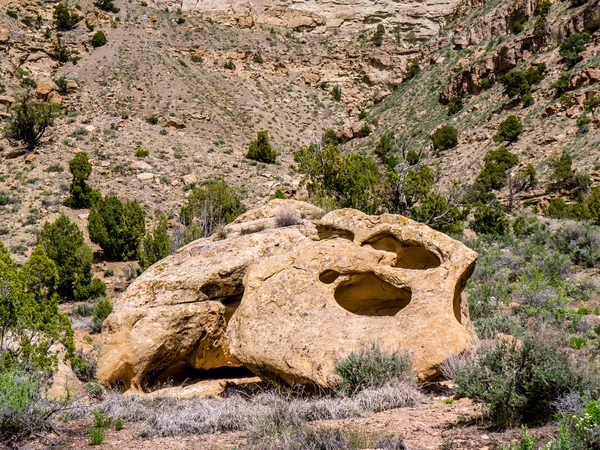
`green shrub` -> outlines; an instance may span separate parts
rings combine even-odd
[[[525,94],[522,99],[523,105],[523,107],[527,108],[534,104],[534,100],[533,95],[529,92]]]
[[[146,149],[139,147],[138,146],[135,153],[136,157],[144,158],[149,156],[149,151]]]
[[[552,6],[552,4],[550,0],[543,0],[543,1],[536,10],[535,15],[544,17],[548,15]]]
[[[235,66],[234,62],[230,59],[223,64],[223,68],[227,70],[235,70]]]
[[[69,61],[71,57],[71,53],[68,48],[59,37],[53,45],[53,55],[60,63],[65,63]]]
[[[148,123],[152,125],[154,125],[158,124],[159,120],[158,117],[153,115],[153,116],[146,117],[144,120]]]
[[[73,308],[72,314],[77,316],[84,317],[89,317],[93,315],[93,313],[94,309],[92,305],[86,304],[79,304],[74,310]]]
[[[527,426],[523,426],[522,431],[522,435],[520,441],[516,444],[508,446],[510,447],[502,446],[499,450],[536,450],[536,438],[527,433]]]
[[[353,395],[366,388],[382,386],[387,383],[399,380],[406,381],[412,381],[415,376],[410,355],[406,353],[384,351],[374,344],[369,347],[364,348],[357,352],[352,352],[345,358],[337,362],[334,373],[340,376],[341,380],[337,388],[338,393],[348,395]]]
[[[331,96],[333,100],[337,101],[341,101],[342,91],[341,86],[337,85],[334,85],[331,92]]]
[[[16,104],[13,109],[10,117],[4,129],[4,135],[9,140],[22,142],[28,150],[32,150],[37,146],[49,127],[53,126],[55,117],[57,113],[57,107],[52,103],[40,102],[28,96],[23,96]]]
[[[65,206],[73,208],[89,208],[93,202],[101,197],[100,193],[91,188],[86,182],[92,171],[92,166],[89,162],[87,152],[81,152],[76,154],[74,158],[69,163],[69,169],[72,175],[72,180],[69,189],[70,196],[64,202]]]
[[[54,8],[53,16],[55,25],[58,30],[63,31],[67,31],[73,28],[82,18],[76,13],[71,13],[68,6],[63,3],[58,3]]]
[[[271,164],[275,163],[276,159],[277,153],[271,146],[269,140],[268,133],[265,129],[257,132],[257,138],[250,143],[246,157],[253,160],[257,161]]]
[[[463,109],[463,100],[461,96],[452,96],[448,104],[448,116],[451,116],[457,113],[461,110]]]
[[[492,86],[492,81],[487,77],[480,79],[480,85],[482,89],[486,90],[491,88]]]
[[[585,450],[596,449],[600,444],[600,400],[595,400],[587,402],[583,413],[573,412],[566,413],[561,415],[561,421],[558,427],[557,434],[557,438],[548,443],[545,448],[549,450]]]
[[[113,305],[111,301],[107,298],[100,298],[95,302],[93,311],[92,322],[92,327],[94,332],[100,332],[102,325],[104,321],[113,310]]]
[[[93,446],[97,445],[101,445],[104,442],[105,438],[105,430],[102,428],[97,428],[95,427],[90,429],[89,434],[89,444]]]
[[[181,208],[180,219],[183,224],[189,227],[195,223],[199,228],[199,236],[209,236],[213,234],[218,227],[225,225],[233,221],[241,214],[245,212],[245,208],[235,191],[231,188],[222,180],[214,180],[206,182],[201,185],[194,187],[188,198],[187,204]]]
[[[286,199],[287,197],[285,193],[280,189],[277,189],[273,195],[272,194],[272,199]]]
[[[481,204],[476,207],[474,214],[474,218],[471,224],[471,228],[476,232],[482,234],[494,236],[500,236],[505,234],[509,229],[509,225],[505,217],[504,211],[502,206],[496,202],[492,202],[487,204]]]
[[[91,43],[94,48],[97,48],[103,46],[107,43],[107,38],[105,34],[102,30],[99,30],[93,35]]]
[[[372,37],[372,41],[373,45],[377,47],[381,47],[385,34],[385,29],[383,25],[382,24],[378,24],[374,33]]]
[[[457,146],[458,142],[458,130],[454,127],[450,125],[444,125],[437,129],[431,136],[432,142],[435,149],[441,150],[445,150],[453,148]]]
[[[418,59],[414,59],[407,67],[403,79],[403,83],[404,83],[416,77],[419,73],[421,69],[419,63]]]
[[[126,261],[136,256],[140,240],[145,233],[145,218],[144,211],[136,200],[129,201],[124,204],[114,194],[95,200],[91,207],[88,220],[88,230],[91,241],[99,245],[103,250],[105,257]]]
[[[115,421],[114,426],[116,431],[119,431],[123,429],[124,427],[124,423],[123,419],[119,418],[118,417]]]
[[[553,403],[561,396],[572,391],[585,392],[592,388],[588,381],[576,371],[576,366],[566,353],[559,349],[554,342],[541,336],[526,335],[521,342],[515,339],[498,341],[493,348],[480,350],[477,356],[457,369],[454,381],[457,386],[456,391],[458,395],[465,396],[479,403],[483,403],[489,417],[496,425],[504,427],[520,423],[528,423],[539,424],[547,422],[553,418],[554,410]]]
[[[488,151],[485,157],[485,162],[484,166],[476,179],[475,184],[476,189],[480,192],[486,192],[503,188],[507,182],[507,171],[518,164],[518,160],[517,156],[506,149],[507,148],[503,146],[495,150]]]
[[[600,104],[600,95],[595,94],[591,97],[585,100],[584,103],[585,111],[589,112],[593,112]]]
[[[522,124],[519,118],[514,115],[510,115],[503,121],[499,124],[498,129],[498,133],[493,137],[494,141],[499,142],[507,141],[511,143],[517,141],[519,136],[522,134],[523,130]]]
[[[105,11],[116,13],[117,13],[121,10],[119,8],[115,7],[114,2],[113,0],[95,0],[94,3],[95,6]]]
[[[358,137],[362,138],[366,137],[370,135],[371,131],[369,124],[366,121],[361,128],[359,130],[357,134]]]
[[[563,72],[559,77],[552,85],[555,90],[555,95],[557,98],[569,90],[570,90],[570,86],[571,74],[568,72]]]
[[[177,21],[175,22],[179,25],[184,24],[186,20],[184,17],[178,17]]]
[[[93,256],[91,251],[84,241],[83,232],[63,214],[53,223],[45,223],[38,237],[38,242],[44,249],[48,257],[57,265],[59,282],[57,291],[64,300],[87,299],[87,296],[80,296],[93,281],[92,266]]]
[[[170,254],[171,246],[171,241],[168,232],[168,226],[166,218],[167,217],[161,216],[157,225],[151,233],[147,233],[141,242],[140,248],[138,252],[139,256],[139,263],[142,270],[145,270],[156,262],[166,257]]]
[[[560,45],[559,55],[561,56],[568,67],[570,68],[576,65],[579,59],[579,54],[587,49],[585,45],[590,39],[590,33],[585,29],[582,33],[573,33],[562,41]]]
[[[58,359],[56,355],[49,354],[50,347],[58,341],[67,348],[67,356],[72,356],[74,347],[69,319],[58,310],[58,271],[56,265],[47,255],[42,246],[36,246],[26,264],[19,268],[12,260],[3,245],[0,242],[0,290],[3,294],[0,298],[0,328],[5,338],[0,340],[0,372],[18,368],[27,368],[38,375],[49,374],[54,370]]]
[[[49,413],[55,405],[43,399],[42,394],[45,388],[44,383],[37,377],[22,369],[12,369],[5,371],[0,371],[0,438],[5,442],[9,442],[27,437],[32,434],[52,430],[52,425]]]
[[[551,161],[552,172],[550,177],[551,181],[550,188],[553,191],[558,191],[564,189],[573,191],[577,196],[588,190],[591,182],[589,174],[578,174],[572,167],[572,159],[566,150],[563,150],[560,157]]]
[[[75,286],[74,294],[76,299],[81,299],[83,300],[97,298],[106,295],[106,286],[103,281],[96,277],[94,277],[89,284],[82,284]]]

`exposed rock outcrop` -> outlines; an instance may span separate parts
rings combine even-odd
[[[244,290],[243,279],[250,265],[275,254],[290,252],[317,235],[315,226],[311,222],[303,221],[293,227],[272,229],[261,233],[247,234],[223,240],[208,238],[198,240],[180,249],[174,254],[152,266],[130,286],[122,299],[114,305],[114,311],[105,321],[103,327],[103,345],[98,358],[97,379],[109,383],[122,382],[127,389],[144,390],[168,379],[170,370],[181,370],[182,365],[194,369],[208,370],[223,367],[237,367],[241,364],[230,354],[226,334],[227,323],[240,302]]]
[[[365,345],[376,343],[387,349],[407,349],[413,353],[415,366],[420,377],[426,379],[437,374],[439,365],[446,357],[471,349],[476,340],[461,291],[474,266],[476,254],[460,243],[426,226],[397,215],[369,216],[351,209],[331,212],[319,220],[322,211],[311,205],[293,200],[274,200],[261,208],[247,212],[226,228],[227,239],[206,238],[193,242],[150,268],[131,285],[103,326],[103,342],[98,361],[97,378],[106,383],[122,382],[127,389],[146,390],[169,379],[172,373],[187,369],[208,369],[245,366],[265,379],[288,384],[313,383],[329,388],[337,383],[333,370],[337,359]]]
[[[459,0],[445,0],[441,1],[425,0],[418,2],[374,2],[366,0],[327,1],[301,0],[292,2],[285,0],[261,0],[250,2],[243,0],[153,0],[156,7],[168,7],[185,11],[195,10],[208,14],[213,20],[225,24],[247,28],[256,24],[260,25],[288,27],[297,31],[314,31],[320,33],[334,30],[339,32],[352,33],[381,23],[390,29],[397,27],[402,36],[423,39],[435,35],[445,21],[455,10]]]
[[[338,380],[333,373],[337,360],[372,342],[387,350],[409,350],[413,355],[413,363],[420,378],[429,379],[437,374],[439,365],[447,357],[470,349],[476,340],[461,291],[473,270],[476,254],[460,243],[426,226],[397,215],[368,216],[355,210],[339,210],[328,214],[317,225],[322,240],[290,254],[274,256],[252,266],[247,275],[243,300],[228,326],[230,350],[237,359],[263,378],[283,382],[290,385],[312,383],[325,387],[335,386]]]

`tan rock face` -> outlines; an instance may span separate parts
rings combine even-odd
[[[251,267],[246,279],[244,296],[228,327],[230,351],[237,359],[263,378],[291,384],[315,383],[325,387],[334,386],[338,381],[333,372],[337,360],[373,342],[388,350],[410,350],[419,378],[427,379],[437,375],[439,364],[449,356],[471,349],[476,341],[462,294],[464,286],[474,267],[476,254],[460,243],[428,227],[395,215],[367,216],[355,210],[340,210],[328,214],[317,226],[322,240],[291,254],[275,256]]]
[[[274,200],[261,208],[245,213],[226,228],[227,239],[206,238],[193,242],[150,268],[131,285],[103,326],[103,345],[99,354],[97,379],[109,383],[121,382],[129,389],[144,391],[187,369],[207,370],[216,368],[246,366],[263,378],[289,384],[314,383],[329,387],[338,382],[333,372],[337,359],[365,345],[376,343],[387,349],[407,349],[413,352],[415,366],[422,379],[436,375],[438,365],[447,357],[472,348],[475,338],[461,291],[474,266],[476,254],[460,243],[425,226],[396,215],[368,216],[355,210],[336,210],[319,220],[322,211],[306,203],[289,200]]]
[[[103,327],[103,343],[98,360],[97,379],[109,383],[122,382],[127,389],[144,390],[168,378],[170,372],[186,367],[204,370],[222,367],[240,367],[239,362],[230,354],[226,334],[227,323],[240,302],[243,292],[243,279],[249,266],[264,258],[277,254],[290,252],[317,235],[313,223],[305,221],[293,227],[282,228],[221,240],[211,238],[201,239],[182,248],[176,253],[152,266],[129,287],[123,299],[115,304],[114,311],[106,320]]]
[[[60,90],[54,81],[48,77],[41,77],[36,80],[36,93],[39,98],[47,98],[49,94],[55,91]]]
[[[288,27],[297,31],[313,31],[321,33],[334,29],[338,31],[353,33],[370,25],[374,28],[376,24],[381,23],[390,29],[399,26],[403,37],[411,33],[418,38],[432,36],[437,33],[446,18],[453,13],[459,2],[455,0],[426,0],[418,2],[374,2],[366,0],[352,0],[330,1],[302,0],[291,2],[283,0],[259,0],[251,2],[244,0],[154,0],[154,6],[161,8],[166,6],[173,9],[196,10],[210,14],[213,19],[223,24],[246,27],[253,24]]]

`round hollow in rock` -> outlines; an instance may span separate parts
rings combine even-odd
[[[350,312],[358,315],[375,316],[393,316],[406,307],[410,303],[411,297],[411,290],[408,288],[399,288],[381,279],[372,273],[362,273],[350,275],[337,286],[334,293],[335,300],[340,306]]]
[[[384,251],[392,253],[396,253],[397,257],[394,267],[406,269],[411,269],[422,270],[439,267],[440,263],[439,257],[423,246],[415,243],[403,243],[394,236],[386,233],[372,238],[362,244],[364,246],[368,246],[376,250]]]

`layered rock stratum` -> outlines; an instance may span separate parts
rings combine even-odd
[[[261,0],[250,2],[243,0],[155,0],[154,4],[159,7],[168,7],[185,11],[201,11],[220,23],[248,28],[258,25],[285,27],[298,31],[309,31],[319,33],[333,31],[345,33],[355,33],[380,23],[391,29],[397,29],[401,38],[408,39],[425,39],[436,34],[456,8],[459,2],[455,0],[430,0],[401,2],[386,0],[371,1],[367,0],[331,0],[327,1],[305,0]]]

